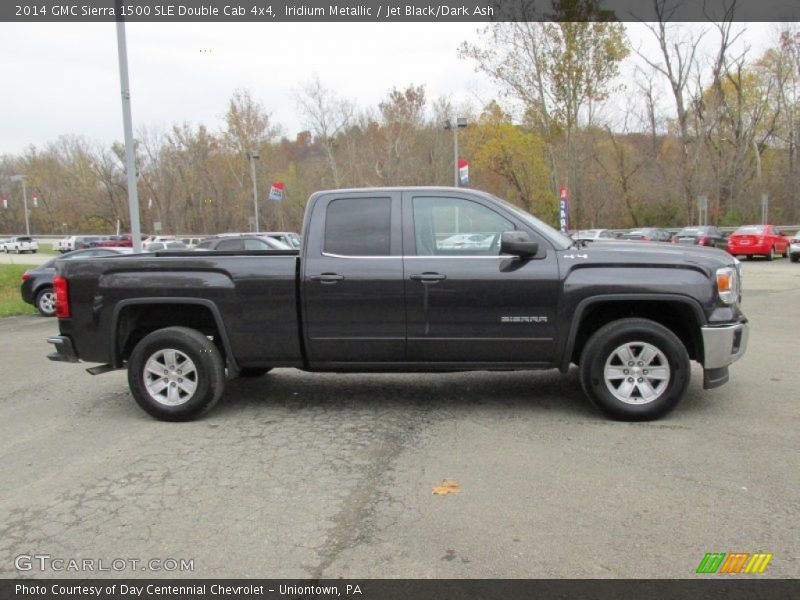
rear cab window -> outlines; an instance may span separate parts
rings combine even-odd
[[[389,256],[391,252],[391,216],[392,208],[391,197],[357,197],[355,198],[338,198],[329,202],[326,211],[325,220],[323,253],[331,255],[344,256]]]

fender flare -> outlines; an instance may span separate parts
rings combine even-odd
[[[568,371],[578,332],[584,312],[590,307],[600,303],[609,302],[634,301],[657,301],[676,302],[686,305],[692,310],[701,326],[707,324],[707,318],[700,303],[694,298],[677,294],[647,294],[634,293],[630,294],[615,294],[590,296],[580,301],[576,307],[560,362],[559,370],[564,373]]]
[[[122,300],[115,305],[111,319],[110,352],[112,363],[117,368],[122,367],[122,362],[117,344],[118,338],[119,317],[123,309],[130,306],[141,305],[168,304],[189,304],[202,306],[208,309],[211,313],[220,336],[226,355],[226,366],[234,377],[240,371],[234,356],[232,348],[220,311],[213,301],[206,299],[190,297],[172,297],[168,298],[158,297],[140,297]]]

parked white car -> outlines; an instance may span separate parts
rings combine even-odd
[[[63,254],[70,251],[74,248],[74,236],[67,236],[56,241],[53,245],[53,250],[54,250]]]
[[[580,230],[572,234],[573,239],[578,240],[594,242],[615,241],[617,238],[613,231],[606,229],[591,229],[587,230]]]
[[[203,241],[206,237],[193,236],[195,237],[189,236],[185,236],[187,237],[183,237],[177,238],[181,241],[189,248],[194,248]]]
[[[7,253],[14,252],[18,254],[25,252],[36,253],[38,250],[38,242],[30,236],[17,236],[11,238],[4,242],[3,247],[4,252]]]

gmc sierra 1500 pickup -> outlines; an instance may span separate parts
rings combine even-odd
[[[56,347],[51,360],[104,363],[88,370],[93,374],[126,367],[132,396],[147,413],[164,420],[191,420],[210,408],[221,397],[227,378],[261,375],[278,366],[314,371],[425,371],[559,369],[564,372],[576,363],[584,392],[606,414],[617,419],[644,420],[662,417],[678,403],[690,380],[690,359],[702,363],[706,390],[726,383],[729,365],[745,353],[748,324],[740,309],[740,275],[737,260],[718,249],[632,242],[582,245],[514,206],[485,192],[457,188],[429,187],[332,190],[314,193],[306,205],[301,250],[225,252],[164,252],[60,263],[54,285],[60,334],[47,340]]]

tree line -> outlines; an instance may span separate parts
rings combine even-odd
[[[376,106],[365,107],[338,95],[316,77],[300,86],[295,97],[305,130],[289,140],[264,103],[246,90],[238,90],[230,97],[222,126],[214,130],[203,124],[176,123],[164,131],[138,129],[135,142],[138,186],[143,231],[152,232],[156,221],[165,233],[208,233],[249,230],[253,211],[249,151],[260,153],[256,165],[262,230],[299,230],[306,200],[313,191],[330,188],[402,185],[453,185],[453,133],[442,128],[446,119],[464,116],[470,125],[459,132],[460,158],[470,161],[470,187],[487,190],[556,225],[560,186],[569,187],[572,228],[656,226],[673,227],[696,223],[698,196],[707,197],[709,224],[730,225],[761,221],[761,194],[769,195],[771,222],[800,223],[800,199],[797,149],[800,132],[800,31],[791,23],[777,31],[767,50],[755,56],[747,47],[744,29],[729,16],[701,27],[669,22],[668,3],[656,0],[664,20],[645,25],[660,51],[646,55],[631,47],[623,25],[592,13],[593,20],[491,24],[457,52],[497,84],[497,96],[481,106],[455,105],[447,98],[429,98],[424,86],[412,84],[390,90]],[[0,195],[9,198],[9,208],[0,208],[0,233],[25,231],[20,187],[10,176],[24,173],[29,196],[38,196],[38,207],[29,211],[33,233],[112,233],[119,219],[125,232],[129,226],[123,144],[106,147],[78,135],[68,135],[39,148],[0,157]],[[266,201],[271,182],[285,182],[286,195],[282,202]],[[621,82],[621,68],[636,64],[635,75]],[[713,43],[714,53],[699,52],[701,43]],[[584,10],[597,10],[592,2],[583,2]]]

